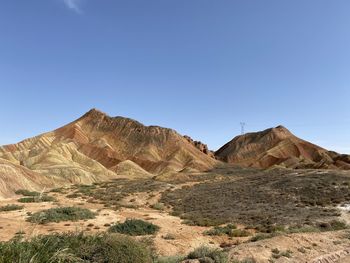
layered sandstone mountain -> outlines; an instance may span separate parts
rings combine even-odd
[[[217,158],[223,161],[245,167],[268,168],[273,166],[277,166],[291,168],[335,169],[337,168],[344,169],[350,169],[350,163],[349,156],[331,152],[314,144],[303,140],[293,135],[289,130],[282,126],[279,126],[274,128],[268,129],[261,132],[249,133],[236,137],[218,150],[215,154]]]
[[[41,178],[34,172],[20,165],[14,164],[6,160],[0,158],[0,197],[8,197],[12,195],[16,190],[21,189],[36,190],[40,190],[46,187],[52,187],[54,182],[50,182],[47,178]]]
[[[0,157],[19,169],[23,169],[30,174],[41,175],[43,182],[47,179],[51,182],[89,183],[123,176],[128,177],[147,177],[172,172],[177,172],[189,169],[200,171],[212,168],[218,162],[199,149],[174,130],[155,126],[146,126],[134,120],[121,117],[110,117],[100,111],[93,109],[77,120],[57,130],[28,139],[16,144],[0,147]],[[0,174],[2,164],[0,162]]]

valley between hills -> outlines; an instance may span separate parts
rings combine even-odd
[[[350,156],[333,152],[296,137],[287,128],[280,126],[260,132],[249,133],[235,137],[216,152],[211,151],[205,144],[178,133],[174,130],[157,126],[146,126],[134,120],[121,117],[112,117],[93,108],[80,118],[56,130],[10,145],[0,147],[0,252],[0,262],[36,262],[194,262],[232,262],[236,263],[273,262],[309,262],[313,263],[334,262],[350,262]],[[20,260],[14,256],[18,251],[13,249],[23,249]],[[92,245],[100,241],[98,249]],[[45,244],[51,244],[49,249]]]

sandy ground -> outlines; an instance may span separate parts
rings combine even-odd
[[[65,198],[66,194],[50,193],[59,201],[48,203],[34,203],[20,204],[26,206],[22,211],[0,212],[0,240],[5,241],[11,239],[19,232],[24,232],[26,237],[31,237],[41,234],[46,234],[54,232],[83,231],[90,233],[98,232],[107,230],[109,224],[123,221],[128,218],[134,218],[146,220],[160,226],[160,230],[153,239],[156,249],[160,255],[175,255],[186,254],[193,249],[203,245],[218,247],[223,244],[230,249],[230,256],[241,260],[246,258],[253,257],[260,263],[271,262],[281,263],[286,262],[335,263],[350,262],[350,234],[346,231],[295,234],[280,236],[256,242],[245,242],[248,238],[229,238],[224,236],[214,237],[203,235],[203,232],[210,228],[184,225],[179,217],[170,216],[168,212],[151,209],[147,203],[155,203],[159,200],[160,192],[154,192],[151,199],[143,193],[138,193],[130,196],[123,201],[128,202],[133,199],[133,203],[137,205],[138,209],[124,208],[118,211],[104,208],[102,204],[87,203],[81,198],[73,199]],[[37,225],[26,222],[27,214],[57,206],[78,206],[98,212],[98,216],[94,219],[75,222],[50,223],[45,225]],[[291,250],[291,257],[273,258],[272,249],[283,251]],[[17,203],[19,196],[14,198],[0,201],[0,206]],[[343,210],[342,218],[350,222],[349,212]],[[174,239],[170,240],[163,237],[171,235]]]

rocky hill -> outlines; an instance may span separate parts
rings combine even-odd
[[[289,130],[282,126],[268,129],[260,132],[248,133],[244,135],[235,137],[235,138],[216,151],[215,156],[222,161],[246,167],[267,168],[277,166],[292,168],[334,169],[350,169],[350,158],[346,155],[341,155],[337,153],[329,151],[323,148],[294,136]]]
[[[39,175],[44,181],[49,178],[49,182],[74,183],[88,183],[120,177],[151,176],[182,171],[186,169],[193,171],[203,171],[214,167],[217,161],[205,153],[174,130],[155,126],[146,126],[134,120],[121,117],[111,117],[97,110],[93,109],[75,121],[54,131],[50,132],[28,139],[16,144],[0,147],[0,157],[7,165],[11,164],[16,169],[21,169],[32,176]],[[0,173],[3,166],[0,162]]]

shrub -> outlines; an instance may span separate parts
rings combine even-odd
[[[20,210],[24,208],[24,206],[17,205],[13,204],[8,204],[8,205],[0,207],[0,212],[9,211],[11,211]]]
[[[55,189],[51,189],[50,192],[55,193],[64,193],[64,189],[62,188],[53,188]]]
[[[165,236],[162,236],[163,239],[168,240],[174,240],[177,238],[172,234],[168,234],[170,233],[166,234]]]
[[[165,209],[165,205],[162,203],[157,203],[153,205],[151,205],[151,208],[158,210],[164,210]]]
[[[337,220],[333,220],[329,222],[330,228],[331,229],[326,229],[332,231],[341,230],[349,228],[349,226],[345,223],[347,222]]]
[[[39,192],[31,191],[23,189],[19,189],[21,190],[17,190],[15,193],[18,195],[27,196],[40,196],[40,193]]]
[[[280,250],[276,248],[271,250],[272,254],[272,258],[273,258],[277,259],[281,257],[285,257],[289,258],[292,257],[292,251],[288,250],[284,251],[280,251]]]
[[[43,224],[51,222],[72,221],[76,221],[84,219],[91,219],[95,218],[96,215],[97,214],[87,209],[76,207],[61,207],[59,208],[53,208],[35,213],[31,215],[28,219],[29,222]]]
[[[154,234],[159,231],[159,227],[149,222],[147,222],[142,220],[134,219],[128,219],[123,223],[115,224],[109,228],[109,232],[125,234],[133,236],[150,235]]]
[[[73,193],[66,196],[68,198],[73,198],[71,199],[76,198],[82,197],[81,196],[81,194],[77,193]]]
[[[18,239],[14,239],[8,242],[4,242],[0,243],[0,263],[17,262],[26,262],[45,263],[49,262],[56,263],[76,263],[80,262],[91,263],[102,263],[106,262],[115,263],[152,263],[152,258],[150,250],[142,243],[133,240],[124,236],[109,234],[87,235],[72,233],[56,234],[45,236],[40,236],[28,241],[22,241]]]
[[[276,236],[276,234],[272,234],[260,233],[261,234],[257,234],[250,239],[251,242],[256,242],[262,240],[271,238],[275,236]]]
[[[220,263],[227,263],[228,261],[228,254],[220,250],[211,248],[209,247],[203,246],[196,249],[190,253],[188,254],[187,259],[198,259],[200,260],[211,259],[211,262]]]
[[[246,230],[242,229],[234,229],[236,230],[232,230],[230,234],[229,232],[229,236],[232,237],[246,237],[250,235],[250,232]]]
[[[199,217],[194,217],[190,216],[190,220],[185,217],[183,223],[192,226],[201,226],[205,227],[222,225],[225,221],[221,219],[215,219],[205,218],[198,216]]]
[[[233,258],[232,263],[257,263],[257,261],[253,258],[246,258],[242,260],[234,259]]]
[[[52,202],[57,200],[53,197],[44,195],[45,196],[37,196],[25,197],[18,199],[18,202],[25,203],[33,203],[48,202]]]
[[[182,256],[170,256],[168,257],[160,257],[156,259],[154,263],[179,263],[183,261],[184,259],[184,257]]]
[[[217,226],[216,226],[213,228],[204,232],[205,235],[216,236],[226,235],[230,235],[235,228],[236,230],[236,226],[232,224],[229,224],[223,227]]]

